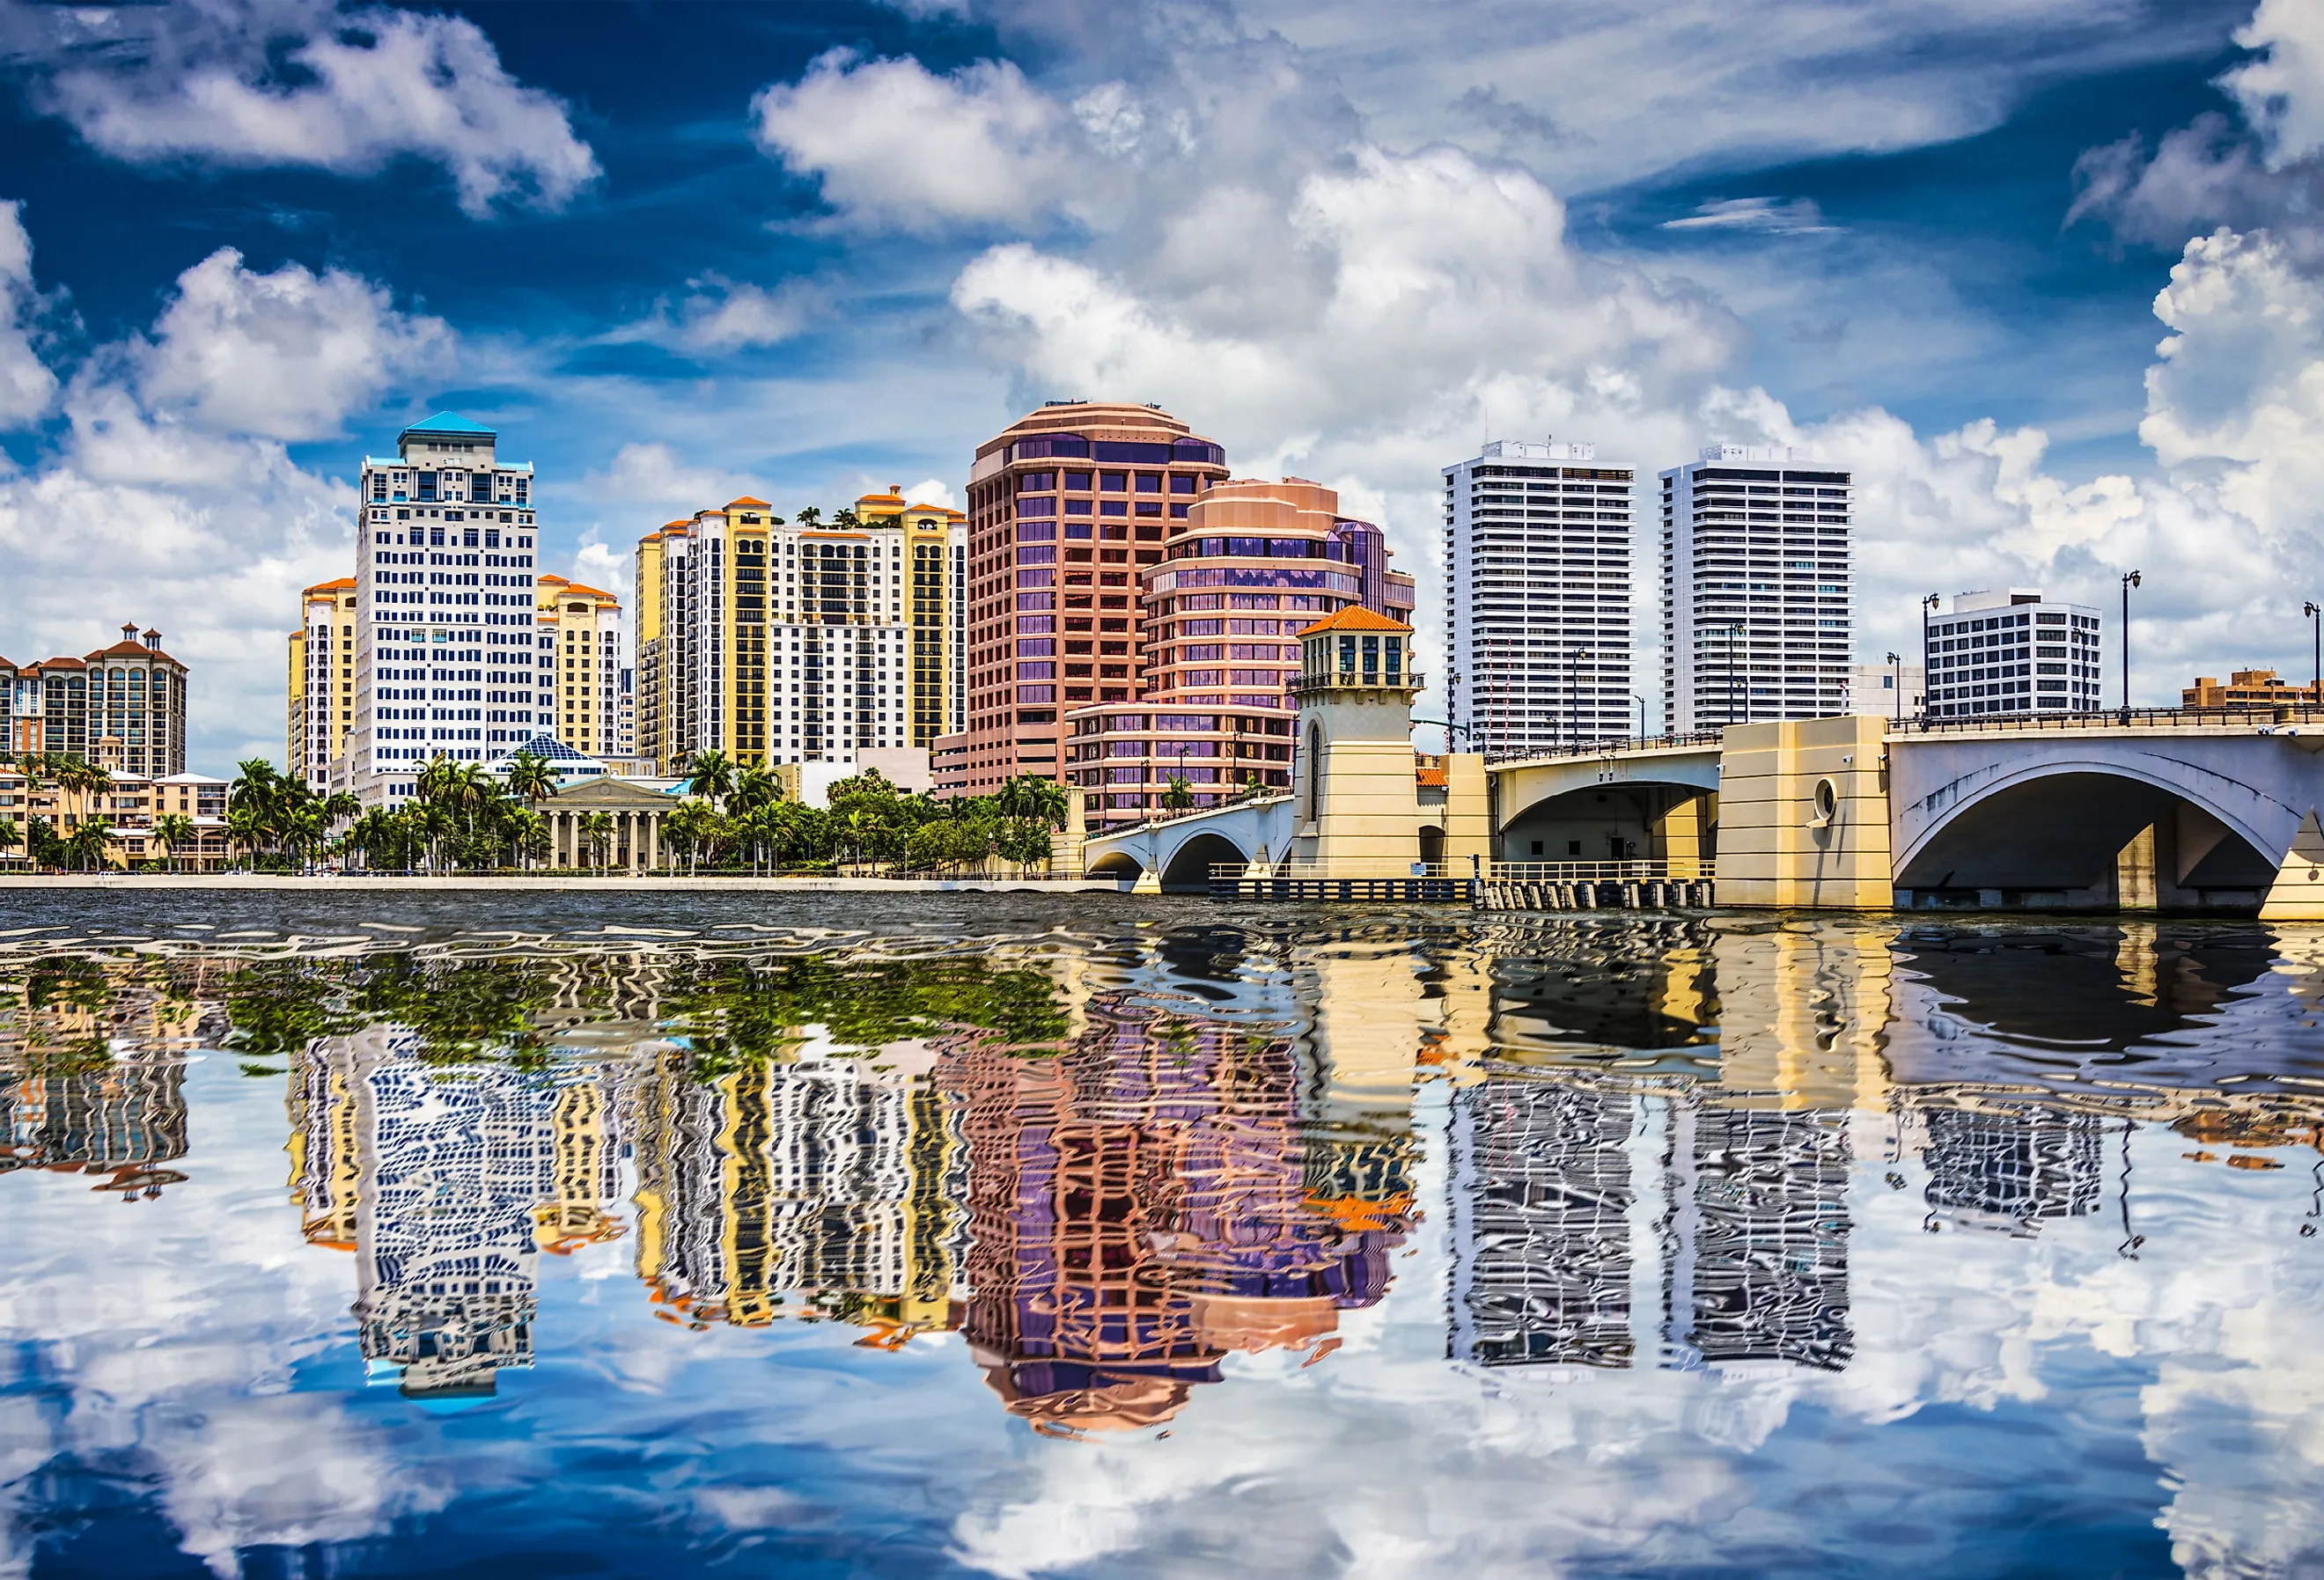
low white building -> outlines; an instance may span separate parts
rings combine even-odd
[[[2038,587],[1961,592],[1943,609],[1926,614],[1929,717],[1942,719],[2044,712],[2092,712],[2101,710],[2104,660],[2101,615],[2094,606],[2048,600]]]
[[[1919,718],[1925,706],[1925,670],[1921,664],[1858,664],[1852,669],[1847,713],[1853,715],[1877,715],[1895,719]]]

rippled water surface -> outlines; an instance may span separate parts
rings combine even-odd
[[[1526,919],[1454,912],[1265,910],[1100,896],[615,899],[168,895],[0,897],[0,1575],[2315,1575],[2324,1572],[2323,932],[2165,920],[1984,927],[1799,919]]]

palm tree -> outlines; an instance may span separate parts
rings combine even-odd
[[[601,872],[606,864],[613,834],[613,819],[609,813],[600,811],[584,814],[578,821],[578,830]]]
[[[180,814],[168,814],[156,818],[152,827],[153,836],[161,845],[165,860],[171,871],[174,872],[177,851],[182,848],[198,845],[199,836],[196,826],[190,818]]]
[[[1174,774],[1167,781],[1160,799],[1162,808],[1170,811],[1181,811],[1190,808],[1194,804],[1194,795],[1188,781],[1181,774]]]
[[[821,514],[819,507],[809,505],[802,507],[796,513],[795,519],[797,523],[804,527],[812,528],[819,526]]]
[[[712,748],[690,756],[687,771],[689,793],[708,800],[715,807],[733,792],[735,786],[735,766],[722,750]]]
[[[852,507],[843,507],[835,513],[831,524],[836,530],[854,530],[861,526],[860,518]]]
[[[25,843],[25,836],[16,820],[12,817],[0,816],[0,853],[5,853]]]
[[[535,806],[558,793],[560,782],[548,758],[527,751],[520,751],[510,761],[507,781],[508,792]]]
[[[113,830],[107,819],[93,816],[84,819],[65,842],[68,857],[76,868],[86,871],[92,866],[102,868],[109,866],[106,856],[113,836]]]

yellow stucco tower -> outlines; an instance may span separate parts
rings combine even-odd
[[[1300,706],[1294,789],[1296,833],[1290,856],[1290,874],[1335,878],[1410,876],[1421,856],[1416,757],[1410,741],[1410,707],[1422,681],[1410,667],[1412,627],[1352,604],[1301,631],[1303,670],[1291,688]]]

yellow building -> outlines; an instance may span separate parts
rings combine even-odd
[[[2299,685],[2282,679],[2273,669],[2232,671],[2228,685],[2223,686],[2213,677],[2198,677],[2191,688],[2182,688],[2182,707],[2200,708],[2264,707],[2282,705],[2317,705],[2319,700],[2319,688],[2313,685]]]
[[[897,485],[887,493],[859,497],[855,515],[866,526],[900,525],[903,532],[908,605],[909,678],[908,746],[929,750],[937,736],[965,729],[965,659],[962,639],[965,625],[966,518],[964,513],[929,504],[906,504]]]
[[[956,512],[906,504],[893,493],[869,496],[832,522],[786,522],[763,501],[747,496],[668,524],[641,540],[637,559],[639,646],[634,698],[636,751],[667,774],[693,753],[716,750],[741,763],[762,766],[808,762],[855,762],[862,751],[927,749],[959,711],[959,567],[964,560],[964,526]]]
[[[330,764],[343,753],[346,739],[353,726],[355,688],[357,580],[350,576],[304,589],[300,625],[288,638],[287,770],[290,777],[302,781],[318,793],[327,793]]]
[[[553,683],[543,689],[554,698],[554,728],[558,740],[593,757],[617,751],[622,608],[616,596],[558,576],[540,576],[537,581],[538,631],[545,644],[544,653],[553,659]]]

